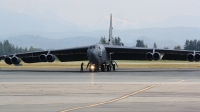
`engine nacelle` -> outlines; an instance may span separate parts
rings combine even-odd
[[[149,51],[146,55],[146,59],[150,61],[154,60],[152,59],[154,58],[152,53],[150,52]]]
[[[17,65],[20,64],[21,60],[21,59],[15,56],[13,58],[12,56],[12,60],[11,58],[13,64]]]
[[[11,65],[12,63],[12,58],[10,57],[6,57],[4,60],[6,64]]]
[[[187,60],[191,62],[194,61],[194,55],[191,53],[190,52],[187,56]]]
[[[55,60],[55,56],[52,54],[48,54],[46,57],[47,61],[50,62],[54,62]]]
[[[199,61],[200,59],[200,54],[198,52],[196,55],[195,53],[194,59],[195,57],[195,61]]]
[[[41,54],[39,57],[40,61],[45,62],[47,62],[47,57],[46,59],[47,55],[45,54]]]
[[[153,59],[157,61],[158,60],[160,60],[160,54],[157,52],[156,51],[153,55]]]

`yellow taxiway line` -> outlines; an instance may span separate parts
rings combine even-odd
[[[143,92],[156,86],[157,85],[152,85],[150,86],[149,86],[145,88],[134,92],[123,96],[118,98],[117,98],[107,101],[94,104],[83,106],[72,108],[60,111],[61,112],[67,112],[71,111],[85,108],[89,108],[97,106],[106,104],[115,102],[121,100],[122,100],[129,97],[139,93]]]
[[[157,85],[150,85],[152,86],[147,86],[146,88],[136,91],[126,95],[122,96],[121,97],[110,100],[107,101],[94,104],[83,106],[72,108],[70,108],[65,110],[59,111],[62,112],[67,112],[76,110],[80,109],[89,108],[97,106],[106,104],[111,103],[122,100],[129,97],[134,95],[145,91],[155,87]],[[179,80],[181,81],[166,84],[163,85],[166,85],[176,84],[186,81],[184,80]]]

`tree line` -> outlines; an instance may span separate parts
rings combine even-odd
[[[0,55],[13,54],[17,53],[32,52],[36,51],[40,51],[44,50],[40,48],[35,48],[31,46],[29,49],[25,47],[25,48],[20,47],[16,46],[15,45],[10,43],[8,40],[4,40],[3,42],[0,42]]]
[[[178,45],[179,46],[174,46],[174,49],[177,50],[182,50],[180,49],[187,50],[196,50],[200,51],[200,40],[194,39],[195,40],[191,40],[187,39],[185,42],[184,48],[182,48]],[[113,39],[113,44],[115,45],[124,46],[124,45],[123,41],[122,43],[120,37],[116,37],[114,38]],[[135,47],[143,47],[148,48],[147,44],[145,44],[143,40],[136,40],[136,44]],[[102,37],[101,38],[99,42],[101,44],[108,44],[108,42],[106,38],[104,37],[106,36]],[[157,44],[155,42],[153,45],[153,48],[157,48]],[[168,47],[164,47],[163,49],[169,49]]]
[[[121,38],[119,37],[114,37],[116,38],[112,38],[113,42],[112,41],[113,45],[124,46],[124,43],[121,42]],[[105,36],[103,38],[102,36],[99,42],[101,44],[108,44],[108,42]]]
[[[200,40],[195,40],[197,39],[191,40],[189,40],[187,39],[184,46],[183,50],[195,50],[200,51]],[[142,40],[137,40],[136,43],[136,47],[146,47],[147,49],[147,45],[143,43],[145,42]],[[178,45],[179,46],[174,46],[174,49],[177,50],[181,50],[182,48]],[[153,45],[153,48],[157,48],[157,46],[155,42]],[[170,49],[168,47],[164,47],[163,49]]]

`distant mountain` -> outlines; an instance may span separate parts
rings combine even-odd
[[[174,27],[195,27],[200,28],[200,16],[195,16],[189,15],[191,16],[177,16],[166,18],[166,19],[155,22],[152,23],[146,26],[147,27],[152,27],[150,28],[155,27],[159,28]]]
[[[93,25],[94,29],[98,29],[98,27],[103,27],[107,30],[88,30],[87,27],[78,25],[61,19],[59,16],[52,12],[45,12],[40,14],[36,13],[31,16],[27,14],[0,9],[0,41],[7,39],[16,45],[23,47],[28,47],[32,46],[41,48],[46,49],[71,47],[91,44],[98,43],[102,35],[108,38],[109,20],[109,16],[107,19],[103,18]],[[200,21],[199,23],[200,17],[198,16],[180,16],[167,18],[163,20],[150,23],[143,21],[137,21],[140,26],[142,22],[142,27],[146,27],[148,28],[136,29],[126,29],[130,27],[123,27],[123,22],[133,24],[134,26],[134,20],[128,19],[118,15],[115,16],[117,17],[113,16],[113,37],[120,37],[123,43],[127,46],[135,46],[136,40],[139,39],[143,39],[145,43],[146,43],[148,47],[152,47],[155,41],[159,48],[167,47],[172,48],[177,45],[183,46],[186,39],[195,39],[200,40]],[[53,16],[52,19],[48,17]],[[190,27],[183,27],[185,26],[192,26]],[[177,27],[171,27],[173,26],[179,26]],[[116,30],[118,29],[124,29],[122,30]],[[156,27],[158,28],[151,28]]]
[[[169,48],[173,48],[178,45],[182,46],[185,44],[185,40],[188,39],[195,39],[200,40],[200,28],[180,27],[175,27],[171,28],[151,28],[143,29],[123,30],[114,30],[113,33],[113,37],[120,37],[123,43],[127,46],[135,46],[137,38],[138,39],[142,39],[148,47],[153,47],[153,43],[155,42],[157,44],[158,48],[169,47]],[[41,48],[45,49],[60,48],[71,47],[91,44],[98,43],[101,37],[101,36],[105,36],[108,40],[108,30],[96,30],[98,31],[86,32],[81,31],[57,32],[45,32],[38,34],[35,35],[30,33],[29,35],[20,35],[3,38],[0,37],[0,40],[7,39],[16,45],[20,45],[22,47],[29,46],[33,45],[32,46]]]
[[[37,48],[48,49],[60,49],[72,47],[82,46],[94,44],[99,42],[100,38],[83,37],[63,38],[65,39],[52,39],[44,37],[39,36],[27,35],[21,35],[17,36],[8,38],[9,42],[13,43],[13,44],[18,46],[19,47],[28,47],[33,46]]]
[[[47,32],[56,32],[73,31],[78,31],[82,29],[77,25],[73,23],[65,21],[59,18],[56,19],[58,20],[48,19],[44,19],[36,17],[31,16],[23,13],[11,12],[6,10],[0,9],[0,18],[1,16],[0,26],[1,32],[0,30],[0,35],[10,35],[8,36],[19,34],[17,35],[24,34],[34,33]]]
[[[21,36],[17,36],[8,38],[9,41],[15,45],[19,47],[28,47],[33,46],[37,48],[48,49],[60,49],[72,47],[83,46],[90,45],[94,44],[99,43],[100,37],[99,38],[89,37],[83,37],[85,36],[67,38],[59,39],[52,39],[44,37],[39,36],[27,35],[19,35]],[[145,37],[140,37],[138,38],[133,40],[132,42],[128,43],[124,42],[126,47],[127,46],[132,47],[136,45],[136,41],[137,39],[144,40],[144,43],[147,44],[148,47],[150,48],[154,47],[153,46],[154,41],[156,43],[158,48],[161,48],[168,47],[172,49],[174,48],[174,46],[180,45],[181,47],[185,44],[180,44],[174,41],[170,40],[155,40]],[[122,41],[123,43],[123,39],[122,37]]]

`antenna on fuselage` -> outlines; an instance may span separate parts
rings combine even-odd
[[[112,38],[113,40],[112,35],[112,28],[113,30],[112,23],[112,14],[110,14],[110,24],[109,33],[109,37],[108,44],[111,45],[113,44],[113,41]]]

